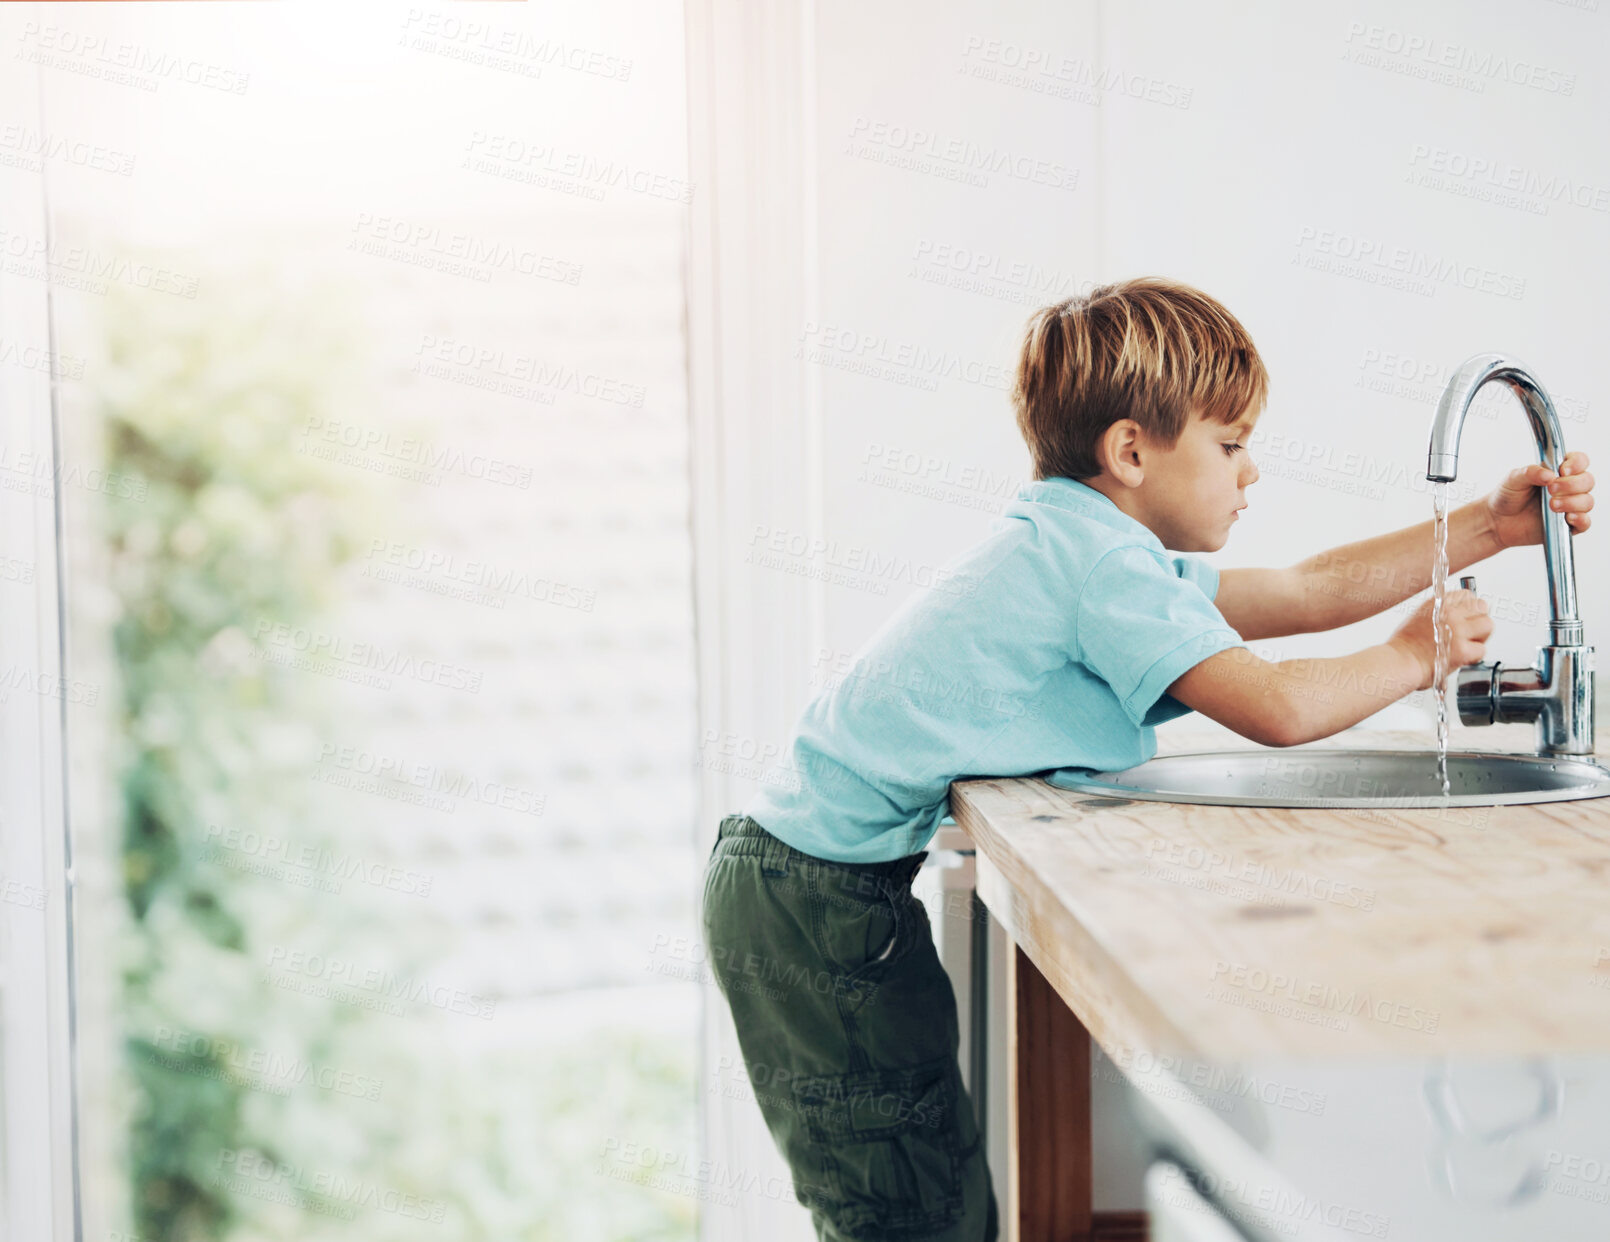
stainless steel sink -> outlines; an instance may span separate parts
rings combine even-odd
[[[1044,774],[1051,785],[1086,793],[1137,800],[1235,806],[1416,808],[1530,804],[1610,796],[1610,772],[1592,759],[1454,751],[1446,755],[1450,793],[1443,796],[1436,751],[1363,750],[1293,747],[1246,751],[1204,752],[1160,757],[1124,771],[1103,772],[1071,767]]]

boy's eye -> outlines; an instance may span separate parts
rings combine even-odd
[[[1224,445],[1227,451],[1231,454],[1245,447],[1234,443],[1229,443]]]

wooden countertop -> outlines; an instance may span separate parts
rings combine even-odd
[[[1345,1058],[1460,1053],[1517,1055],[1610,1051],[1610,798],[1502,807],[1401,809],[1223,807],[1110,799],[1022,778],[959,781],[951,785],[951,815],[977,846],[979,896],[1109,1054],[1183,1055],[1221,1063],[1255,1057]],[[1159,727],[1157,753],[1255,748],[1252,743],[1200,716]],[[1449,749],[1536,753],[1532,725],[1469,727],[1451,724]],[[1434,751],[1435,733],[1352,729],[1311,746]],[[1595,750],[1606,754],[1602,725]]]

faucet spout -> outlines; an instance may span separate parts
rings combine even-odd
[[[1473,355],[1458,368],[1442,394],[1431,427],[1426,479],[1435,482],[1452,482],[1457,478],[1460,435],[1469,409],[1481,387],[1492,381],[1504,383],[1515,393],[1527,415],[1542,463],[1557,473],[1565,453],[1559,421],[1550,397],[1530,371],[1511,357],[1497,352]],[[1577,603],[1572,542],[1564,513],[1550,509],[1546,490],[1541,495],[1543,538],[1548,583],[1551,643],[1556,646],[1582,646],[1583,634]]]
[[[1594,648],[1586,645],[1577,608],[1573,548],[1564,513],[1550,508],[1546,489],[1541,494],[1543,541],[1548,581],[1550,612],[1550,642],[1540,647],[1533,666],[1511,666],[1482,662],[1457,670],[1455,697],[1461,722],[1472,725],[1535,722],[1539,754],[1579,756],[1595,754]],[[1541,462],[1557,473],[1564,456],[1563,440],[1553,403],[1537,379],[1518,362],[1500,353],[1474,355],[1457,369],[1439,401],[1431,429],[1426,478],[1435,482],[1451,482],[1457,477],[1459,442],[1463,424],[1478,391],[1491,380],[1507,384],[1519,399],[1531,425]]]

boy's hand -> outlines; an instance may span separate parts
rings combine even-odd
[[[1487,611],[1487,604],[1472,592],[1464,589],[1453,589],[1446,592],[1441,626],[1449,652],[1447,672],[1481,661],[1485,652],[1485,642],[1494,631],[1494,624]],[[1434,689],[1435,636],[1432,621],[1434,598],[1427,598],[1410,618],[1399,627],[1388,643],[1411,652],[1421,663],[1422,679],[1416,690]]]
[[[1568,531],[1574,535],[1589,528],[1591,521],[1586,512],[1593,507],[1593,476],[1587,472],[1588,458],[1584,452],[1573,451],[1562,460],[1559,478],[1540,462],[1512,471],[1501,485],[1485,499],[1492,530],[1502,548],[1540,544],[1543,540],[1542,514],[1538,496],[1539,487],[1548,486],[1550,508],[1564,512]]]

